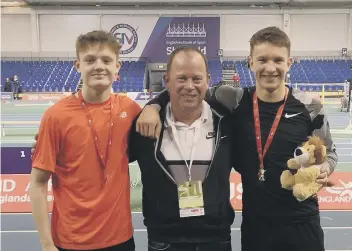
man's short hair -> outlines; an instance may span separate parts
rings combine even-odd
[[[98,45],[107,45],[110,49],[116,53],[117,59],[121,48],[121,45],[113,34],[100,30],[95,30],[81,35],[77,38],[76,43],[76,51],[77,59],[79,56],[79,52],[87,50],[90,46]]]
[[[206,71],[208,75],[209,71],[208,64],[208,61],[206,57],[199,49],[192,47],[178,47],[180,48],[176,48],[169,56],[167,62],[167,73],[169,73],[171,69],[172,63],[174,59],[174,57],[178,54],[182,52],[186,53],[186,54],[191,52],[195,52],[202,56],[203,59],[206,67]]]
[[[272,26],[260,30],[254,34],[250,40],[250,55],[252,55],[253,50],[256,45],[264,43],[269,43],[276,46],[282,47],[286,47],[288,51],[288,52],[290,56],[291,44],[290,40],[286,33],[277,27],[273,26]]]

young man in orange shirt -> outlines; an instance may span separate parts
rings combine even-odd
[[[114,36],[102,31],[94,31],[78,37],[76,44],[77,59],[74,63],[76,68],[81,74],[83,82],[82,90],[63,99],[46,110],[41,121],[36,148],[33,158],[30,191],[33,215],[43,251],[87,250],[116,251],[135,251],[130,206],[130,192],[127,148],[129,131],[133,120],[140,111],[140,107],[126,96],[111,95],[111,87],[119,67],[118,56],[121,47]],[[51,227],[48,220],[47,193],[47,182],[52,175],[54,199]]]

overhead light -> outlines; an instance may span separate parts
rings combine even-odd
[[[4,2],[2,1],[1,3],[1,7],[22,7],[27,6],[29,5],[25,2],[20,1]]]

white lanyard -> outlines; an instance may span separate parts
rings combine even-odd
[[[175,125],[171,125],[174,141],[178,149],[181,156],[185,162],[186,166],[188,170],[188,177],[190,182],[191,180],[191,169],[195,152],[195,150],[197,143],[199,139],[200,129],[200,121],[197,121],[198,124],[193,128],[194,130],[194,134],[192,144],[190,160],[190,164],[188,166],[188,164],[181,146],[180,145],[179,140],[179,136],[176,128]]]

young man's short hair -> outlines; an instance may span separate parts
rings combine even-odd
[[[76,51],[77,59],[79,56],[79,52],[87,50],[90,46],[96,45],[98,44],[103,45],[103,44],[108,46],[111,50],[115,52],[118,59],[118,57],[121,47],[121,45],[113,34],[100,30],[95,30],[84,34],[83,34],[78,37],[76,41]]]
[[[208,65],[208,61],[206,57],[199,49],[192,47],[178,47],[180,48],[176,48],[169,56],[167,62],[167,73],[169,73],[171,69],[171,67],[174,57],[178,54],[182,52],[186,53],[186,54],[191,52],[195,52],[202,56],[203,59],[206,67],[206,72],[209,73]]]
[[[250,40],[250,55],[252,55],[253,49],[256,45],[264,43],[269,43],[276,46],[288,48],[287,49],[290,56],[291,43],[289,38],[286,33],[277,27],[273,26],[272,26],[260,30],[254,34]]]

